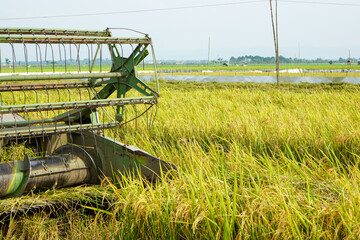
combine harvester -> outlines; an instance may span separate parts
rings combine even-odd
[[[174,165],[167,163],[133,146],[126,145],[115,140],[120,136],[125,124],[143,115],[147,116],[148,123],[155,117],[154,107],[157,103],[159,92],[159,82],[155,91],[138,78],[136,67],[149,55],[147,48],[151,48],[156,79],[156,63],[151,39],[146,35],[140,38],[125,38],[113,37],[109,29],[102,31],[54,30],[48,29],[0,29],[0,142],[1,146],[0,181],[0,198],[16,197],[40,189],[51,189],[74,186],[82,184],[98,184],[104,176],[114,180],[125,174],[141,175],[150,182],[156,181],[161,174],[177,169]],[[130,92],[134,97],[127,97]],[[21,159],[14,158],[21,155]]]

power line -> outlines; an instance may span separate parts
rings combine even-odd
[[[291,3],[308,4],[320,5],[324,5],[341,6],[360,6],[360,4],[346,3],[327,2],[321,2],[309,1],[305,1],[289,0],[277,0],[281,2]]]
[[[24,17],[0,18],[0,21],[23,20],[41,19],[58,18],[78,17],[93,16],[108,15],[121,14],[138,13],[149,12],[164,11],[181,10],[188,9],[205,8],[212,7],[229,6],[234,5],[247,4],[263,2],[268,2],[268,0],[251,0],[253,1],[248,1],[234,2],[214,4],[198,5],[178,7],[161,8],[147,9],[134,10],[124,11],[111,12],[95,13],[72,14],[60,15],[38,16]],[[326,5],[341,6],[360,6],[360,4],[345,3],[327,2],[304,1],[294,0],[279,0],[279,2],[289,3],[304,4]]]
[[[147,9],[133,10],[125,11],[111,12],[95,13],[73,14],[61,15],[39,16],[25,17],[3,18],[0,19],[0,21],[17,20],[25,20],[38,19],[59,18],[75,17],[94,16],[104,15],[123,14],[133,13],[152,12],[161,11],[180,10],[187,9],[206,8],[210,7],[229,6],[234,5],[247,4],[263,2],[267,2],[269,0],[253,0],[251,1],[232,2],[226,3],[213,4],[199,5],[188,6],[178,7],[161,8]]]

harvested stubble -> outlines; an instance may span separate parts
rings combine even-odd
[[[266,239],[270,238],[281,239],[306,238],[317,239],[340,238],[354,239],[360,235],[360,172],[359,168],[360,140],[359,111],[360,86],[347,84],[285,84],[278,88],[270,84],[240,84],[164,82],[156,120],[151,130],[147,130],[145,119],[140,119],[137,124],[128,125],[125,137],[126,143],[137,145],[153,154],[178,166],[179,172],[175,178],[150,187],[138,180],[124,178],[119,189],[108,183],[101,187],[81,187],[41,193],[35,196],[1,201],[0,209],[17,206],[24,202],[41,201],[48,198],[54,201],[72,198],[80,198],[86,193],[111,198],[112,207],[106,210],[98,209],[96,216],[88,216],[81,213],[69,211],[61,217],[52,219],[44,214],[12,221],[4,233],[5,238],[30,236],[36,238],[62,237],[67,238],[117,238],[176,239],[180,238],[227,239],[231,238],[248,239],[257,238]]]

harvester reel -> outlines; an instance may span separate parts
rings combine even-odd
[[[0,197],[15,197],[34,190],[74,186],[82,184],[97,184],[103,176],[115,181],[127,174],[136,175],[141,174],[144,179],[155,181],[166,172],[177,170],[175,166],[159,159],[138,148],[121,143],[115,140],[120,136],[125,124],[148,112],[157,104],[159,92],[156,70],[156,62],[151,40],[148,35],[137,38],[113,37],[109,29],[101,31],[58,30],[50,29],[0,29],[0,144],[2,151],[0,167]],[[157,82],[156,91],[139,79],[136,67],[149,55],[148,46],[152,50],[155,78]],[[12,151],[24,151],[23,159],[5,159],[11,149],[22,149]],[[136,97],[126,97],[131,90],[135,93]],[[30,149],[32,153],[28,153],[25,149]]]

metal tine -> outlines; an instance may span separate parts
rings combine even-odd
[[[70,144],[73,144],[73,139],[70,128],[68,128],[68,132],[70,140]],[[70,111],[67,111],[68,117],[68,122],[71,123]]]
[[[150,129],[149,126],[149,116],[148,112],[149,108],[148,109],[145,103],[144,104],[145,107],[146,111],[145,109],[146,119],[146,123],[148,130]]]
[[[116,136],[116,131],[117,127],[116,126],[112,129],[113,133],[113,139],[115,142]],[[116,152],[115,143],[114,145],[113,143],[113,149],[114,155]],[[115,115],[116,113],[116,108],[114,107],[112,107],[114,112]],[[115,122],[117,124],[120,122]],[[126,144],[125,141],[124,143]],[[109,131],[111,131],[110,129]]]
[[[61,102],[61,96],[60,91],[57,87],[58,97],[58,102]],[[61,113],[60,112],[60,110],[57,110],[57,114]],[[55,112],[54,115],[55,117]]]
[[[86,45],[88,49],[88,64],[89,72],[91,72],[91,67],[90,60],[91,62],[90,58],[91,58],[90,52],[90,48],[88,44],[86,44]]]
[[[133,106],[135,114],[135,129],[137,129],[138,123],[138,118],[137,120],[138,116],[138,113],[136,104],[133,104]]]
[[[14,47],[13,43],[10,43],[12,50],[12,55],[13,69],[13,73],[15,73],[15,66],[16,56]]]
[[[159,85],[158,76],[156,64],[156,59],[155,52],[152,42],[150,43],[152,56],[154,67],[155,77],[157,88],[157,93],[160,94],[160,90]]]
[[[80,102],[82,99],[81,89],[78,87],[79,88],[75,88],[78,90],[80,98]]]
[[[24,43],[23,45],[24,49],[24,53],[26,68],[26,69],[27,74],[29,72],[28,69],[29,66],[28,61],[28,53],[26,44]]]
[[[87,90],[89,98],[88,99],[91,99],[92,97],[90,89],[94,89],[91,87],[90,86],[85,87],[86,90]],[[91,88],[89,89],[89,88]]]
[[[24,97],[24,104],[26,104],[26,95],[25,88],[22,84],[22,88],[21,86]]]
[[[47,134],[46,130],[45,133],[44,133],[48,141],[48,145],[50,145],[50,147],[47,147],[48,149],[52,149],[52,142],[49,136],[51,134]],[[47,163],[47,159],[46,161],[45,165]],[[46,151],[47,149],[44,150]]]
[[[97,143],[95,134],[92,134],[94,139],[95,147],[95,151],[97,155],[98,157],[100,153],[99,152],[99,151]],[[96,113],[94,114],[96,114],[97,111],[94,112],[92,108],[90,108],[91,115],[92,114]],[[97,130],[97,134],[100,135],[100,130]],[[92,125],[94,124],[94,121],[92,121]],[[94,126],[92,126],[93,127],[94,129]]]
[[[102,46],[100,43],[100,72],[102,72]]]
[[[27,118],[27,119],[31,119],[29,113],[26,109],[26,106],[25,108],[24,117],[26,114]],[[31,125],[29,121],[28,125],[29,133],[31,132]],[[31,144],[31,137],[30,133],[28,137],[29,139],[29,144]]]
[[[70,103],[71,100],[71,94],[69,86],[67,84],[66,89],[68,92],[68,97]]]
[[[93,44],[89,45],[91,46],[91,59],[94,60],[93,48]]]
[[[42,122],[41,126],[42,128],[42,133],[43,143],[45,139],[44,121],[44,119],[45,119],[43,115],[43,113],[41,109],[41,106],[38,112],[40,113]]]
[[[124,56],[124,52],[122,44],[119,44],[119,45],[121,49],[121,65],[125,64],[124,63],[123,56]]]
[[[60,44],[58,44],[59,55],[60,61],[62,61],[61,48]]]
[[[158,108],[157,104],[152,104],[151,106],[152,108],[152,115],[153,114],[151,120],[150,126],[150,130],[151,130],[155,121],[156,116],[157,114]],[[153,107],[155,105],[155,110]],[[154,112],[154,115],[153,113]]]
[[[45,60],[43,61],[47,62],[47,48],[48,44],[46,42],[45,47]]]
[[[78,69],[79,74],[81,72],[80,61],[80,48],[81,44],[76,45],[75,43],[75,45],[77,49],[77,55]]]
[[[52,61],[53,71],[55,74],[55,65],[54,67],[55,61],[54,56],[54,52],[52,44],[49,44],[50,48],[51,48],[52,56]]]
[[[44,88],[47,96],[47,102],[50,103],[50,95],[48,91],[48,88],[45,84]],[[49,114],[48,111],[49,110],[46,110],[47,118]]]
[[[128,115],[127,110],[127,106],[124,105],[123,107],[124,109],[124,121],[122,122],[127,123],[127,118],[128,120],[127,115]],[[124,127],[124,142],[126,145],[126,136],[127,128],[127,124],[122,124]],[[121,128],[121,125],[120,126]]]
[[[39,54],[40,62],[41,72],[43,72],[42,55],[41,57],[41,49],[39,45],[40,44],[36,44],[36,48],[40,49],[39,50]]]
[[[65,68],[65,72],[67,72],[67,66],[66,53],[66,49],[65,44],[62,43],[62,45],[64,49],[64,54]]]
[[[15,105],[15,96],[13,91],[11,87],[10,91],[12,95],[12,105]]]
[[[37,49],[38,44],[35,45],[36,57],[36,61],[37,63],[39,58],[38,55],[38,47]]]
[[[91,58],[93,62],[92,63],[91,69],[90,72],[93,72],[93,69],[96,63],[96,59],[99,51],[100,49],[100,45],[99,43],[95,53],[95,57],[93,54],[93,45],[91,45],[91,56],[92,54]]]
[[[73,58],[72,60],[72,55],[71,44],[69,44],[69,48],[70,58],[70,64],[72,64]]]
[[[35,92],[36,103],[38,104],[39,103],[38,94],[35,87],[33,87],[33,91]]]
[[[132,53],[130,54],[130,58],[134,52],[134,48],[132,44],[130,44],[132,51]],[[134,61],[135,57],[135,53],[134,56],[130,59],[132,59],[132,64],[134,67],[135,63]]]
[[[82,146],[84,150],[85,148],[85,138],[83,133],[82,124],[83,124],[82,121],[82,112],[80,108],[78,108],[79,115],[80,125],[80,134],[83,145],[84,146]],[[75,104],[76,106],[76,103]]]

